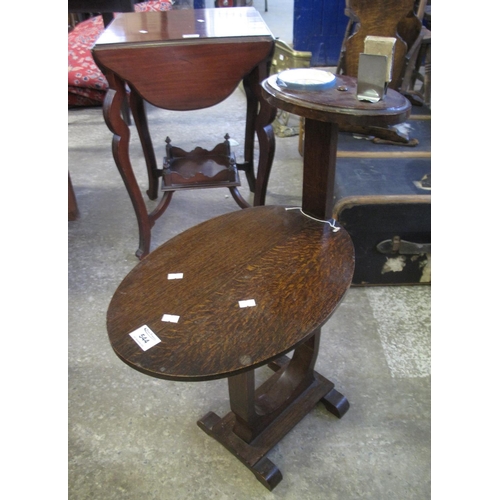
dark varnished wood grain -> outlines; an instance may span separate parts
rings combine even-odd
[[[230,10],[221,10],[213,8],[201,9],[183,9],[158,12],[142,12],[131,15],[127,13],[119,13],[110,27],[97,41],[98,46],[121,44],[145,44],[174,43],[197,34],[198,38],[193,38],[193,43],[200,43],[195,40],[243,37],[272,37],[270,30],[256,9],[243,7]]]
[[[199,45],[194,53],[190,43],[177,47],[145,47],[139,50],[125,47],[121,50],[119,55],[106,52],[99,53],[99,61],[104,65],[109,64],[109,56],[113,57],[113,65],[117,74],[125,80],[147,101],[161,108],[177,111],[196,110],[216,105],[226,98],[234,91],[238,84],[255,66],[257,62],[266,58],[272,48],[270,41],[235,47],[233,43],[221,43],[210,45]],[[151,79],[151,73],[156,76]]]
[[[119,286],[110,304],[107,317],[108,332],[112,347],[119,357],[134,368],[155,377],[178,380],[203,380],[220,378],[244,372],[266,363],[293,349],[319,329],[335,310],[349,286],[352,278],[354,261],[352,242],[344,230],[334,233],[329,225],[309,219],[296,210],[270,206],[250,208],[218,217],[188,230],[161,246],[137,265]],[[162,342],[144,353],[128,334],[146,323]],[[178,324],[161,322],[162,314],[180,315]],[[240,308],[237,301],[255,299],[257,307]],[[183,280],[167,280],[167,273],[184,273]]]

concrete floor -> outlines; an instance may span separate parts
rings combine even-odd
[[[322,346],[316,369],[334,382],[352,404],[347,414],[339,421],[319,405],[270,452],[269,457],[282,471],[283,480],[272,493],[267,491],[240,462],[198,428],[195,421],[211,410],[222,416],[229,410],[226,380],[198,383],[179,383],[154,379],[135,371],[120,361],[109,346],[105,322],[107,307],[118,284],[138,262],[134,254],[138,244],[138,231],[133,209],[111,155],[111,135],[104,122],[101,108],[68,110],[69,167],[79,205],[80,218],[68,225],[69,249],[69,498],[73,500],[254,499],[348,500],[352,499],[419,500],[430,498],[431,417],[430,334],[430,286],[352,288],[333,317],[323,328]],[[209,110],[179,113],[149,108],[148,114],[159,163],[163,156],[165,135],[187,150],[197,145],[212,148],[227,131],[238,144],[234,150],[241,159],[245,110],[243,94],[238,88],[228,100]],[[226,189],[176,192],[170,206],[153,228],[153,248],[199,222],[238,208]],[[302,164],[296,137],[277,138],[276,156],[267,197],[267,204],[300,204]],[[290,13],[293,1],[269,2],[269,13],[264,13],[264,1],[254,0],[254,5],[268,22],[275,36],[287,38],[269,15],[280,7]],[[131,156],[141,188],[146,186],[145,166],[136,132],[132,126]],[[251,194],[243,178],[242,194],[251,202]],[[266,367],[256,373],[260,381],[270,373]]]

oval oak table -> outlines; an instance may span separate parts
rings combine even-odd
[[[321,327],[331,317],[350,285],[354,268],[354,248],[347,232],[325,221],[313,220],[296,207],[265,206],[249,208],[220,216],[198,225],[171,239],[144,258],[124,279],[114,294],[107,313],[107,325],[110,342],[116,354],[131,367],[153,377],[177,381],[199,381],[228,378],[230,406],[231,411],[222,418],[209,411],[197,424],[241,460],[270,491],[282,480],[281,472],[265,455],[320,401],[337,417],[343,416],[349,407],[346,398],[334,389],[334,384],[316,372],[314,368],[318,353]],[[255,369],[264,365],[269,366],[276,372],[259,387],[255,388]],[[294,350],[292,359],[285,355]]]
[[[332,217],[338,135],[339,129],[343,126],[372,127],[385,127],[402,123],[411,115],[411,104],[404,96],[389,88],[384,99],[375,103],[359,101],[356,96],[357,80],[352,77],[336,74],[334,87],[320,90],[295,90],[278,85],[277,80],[278,75],[272,75],[261,83],[263,99],[274,107],[305,118],[304,137],[304,163],[302,207],[307,214],[323,219]],[[271,163],[260,167],[257,175],[254,206],[264,205],[271,168]],[[274,148],[274,136],[269,142]]]

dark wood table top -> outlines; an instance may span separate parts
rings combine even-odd
[[[354,269],[354,251],[350,238],[344,229],[334,232],[329,224],[310,219],[297,210],[287,210],[283,207],[266,206],[250,208],[221,216],[198,225],[168,241],[146,257],[130,272],[117,289],[108,309],[107,326],[111,345],[118,356],[135,369],[158,378],[190,381],[216,379],[244,372],[265,364],[290,351],[308,338],[329,319],[349,287]],[[146,324],[162,342],[144,351],[129,334]],[[161,321],[164,315],[178,316],[178,322]],[[183,273],[183,279],[169,279],[169,273]],[[240,301],[255,301],[255,305],[240,307]]]
[[[319,90],[294,90],[280,86],[276,83],[277,75],[272,75],[261,84],[264,90],[264,97],[271,105],[297,115],[320,121],[336,123],[340,125],[381,126],[393,125],[403,122],[411,115],[411,104],[406,98],[396,91],[388,89],[387,94],[383,100],[373,103],[358,100],[356,96],[357,82],[355,78],[343,75],[335,75],[335,85],[331,88]]]
[[[274,47],[274,37],[256,9],[252,7],[238,7],[234,8],[188,9],[152,12],[120,13],[96,42],[92,50],[92,54],[97,64],[105,74],[110,70],[124,80],[145,100],[160,108],[172,110],[193,110],[213,106],[225,99],[233,92],[241,80],[246,76],[260,63],[269,57]]]
[[[131,45],[193,43],[215,43],[219,40],[228,38],[237,43],[247,38],[254,38],[256,42],[258,38],[273,39],[273,35],[257,10],[252,7],[239,7],[230,9],[220,8],[196,9],[185,9],[155,12],[120,13],[96,42],[97,49],[113,46],[127,44]]]

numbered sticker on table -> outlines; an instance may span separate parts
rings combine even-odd
[[[170,280],[179,279],[183,279],[183,273],[168,273],[167,277],[169,281]]]
[[[250,299],[248,300],[240,300],[239,303],[240,308],[253,307],[257,306],[256,305],[256,303],[254,299]]]
[[[129,334],[140,347],[144,351],[145,351],[152,347],[161,342],[161,341],[151,329],[146,325],[144,325]]]

